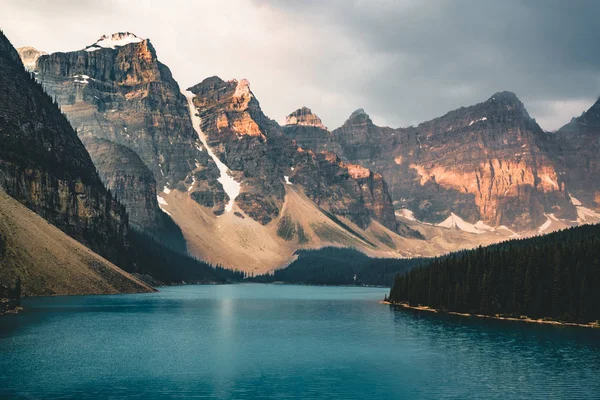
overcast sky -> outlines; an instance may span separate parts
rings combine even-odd
[[[471,0],[388,0],[313,0],[299,1],[277,0],[154,1],[136,0],[2,0],[0,26],[16,47],[30,45],[48,52],[76,50],[93,43],[104,33],[130,31],[152,40],[161,61],[170,67],[184,89],[214,74],[226,79],[247,78],[265,113],[280,122],[286,115],[303,105],[310,107],[330,129],[338,127],[356,108],[364,108],[377,124],[397,127],[415,124],[441,115],[450,110],[484,101],[498,91],[514,91],[544,129],[555,130],[591,106],[600,94],[600,52],[597,45],[600,34],[600,1],[566,0]]]

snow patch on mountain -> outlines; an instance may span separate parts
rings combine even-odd
[[[577,206],[579,207],[576,207],[578,217],[577,222],[581,224],[593,222],[599,222],[600,220],[600,213],[598,213],[588,208],[581,206]]]
[[[486,121],[487,119],[487,117],[482,117],[482,118],[475,120],[470,121],[469,126],[471,126],[476,123],[479,122]]]
[[[582,203],[574,197],[571,195],[570,196],[571,202],[574,206],[578,207],[576,206],[582,206]]]
[[[117,47],[121,47],[133,43],[138,43],[143,41],[143,39],[130,32],[119,32],[111,35],[104,35],[93,44],[85,48],[84,50],[90,52],[105,48],[115,49]]]
[[[206,137],[200,128],[201,120],[198,115],[197,110],[193,102],[194,94],[189,91],[184,91],[182,92],[188,100],[188,105],[193,127],[207,152],[211,158],[212,158],[220,172],[220,176],[217,180],[220,182],[229,198],[229,201],[225,208],[226,213],[232,211],[235,199],[240,193],[241,184],[232,177],[229,168],[217,157],[209,146]]]
[[[445,220],[436,226],[452,229],[457,229],[468,233],[481,234],[485,232],[475,227],[475,225],[465,221],[455,214],[451,212],[451,215]]]
[[[403,209],[398,210],[394,213],[398,216],[406,219],[412,221],[417,221],[416,217],[415,217],[413,212],[411,210],[403,208]]]
[[[512,230],[506,226],[505,225],[501,225],[496,228],[498,230],[503,230],[507,231],[512,234],[511,235],[510,238],[513,238],[520,237],[520,234]]]
[[[542,226],[539,227],[537,231],[541,234],[542,233],[548,229],[552,225],[552,221],[550,217],[547,215],[546,214],[547,219]]]
[[[571,203],[575,206],[577,213],[578,218],[577,219],[577,223],[582,224],[597,222],[600,222],[600,213],[583,206],[581,202],[570,194]]]

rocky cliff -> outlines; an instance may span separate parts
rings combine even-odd
[[[380,172],[388,184],[397,209],[409,209],[418,220],[439,224],[453,213],[474,224],[479,221],[492,226],[506,225],[518,230],[532,229],[541,225],[547,220],[546,214],[553,214],[559,218],[572,219],[576,212],[569,200],[564,179],[542,145],[547,139],[546,135],[528,114],[523,105],[513,93],[502,92],[477,105],[452,111],[441,117],[414,127],[396,129],[376,126],[363,110],[355,111],[342,126],[331,133],[331,144],[326,140],[327,145],[336,149],[343,158]],[[288,128],[288,133],[302,145],[318,150],[324,147],[323,141],[312,141]]]
[[[107,140],[91,136],[83,137],[83,142],[93,161],[105,186],[112,192],[117,194],[119,202],[126,207],[130,222],[134,225],[151,229],[160,227],[161,213],[157,201],[156,182],[152,173],[135,152],[126,147]]]
[[[50,97],[44,93],[42,88],[24,68],[16,51],[4,35],[0,32],[0,141],[0,186],[12,197],[67,234],[118,265],[130,266],[127,216],[124,209],[103,186],[92,160],[71,126]]]
[[[558,167],[564,171],[564,179],[568,182],[569,192],[572,196],[576,205],[580,205],[594,209],[600,210],[600,99],[591,108],[554,133],[549,133],[545,136],[549,139],[544,143],[547,151]]]
[[[265,225],[280,214],[286,193],[284,185],[288,184],[301,186],[307,196],[322,208],[335,214],[345,216],[362,228],[368,227],[372,218],[379,220],[384,226],[404,234],[414,233],[407,229],[401,229],[395,217],[387,187],[381,176],[363,167],[344,163],[333,153],[317,153],[299,148],[284,133],[278,124],[264,115],[256,98],[250,89],[248,81],[224,81],[217,77],[212,77],[189,89],[194,95],[193,101],[201,121],[201,127],[209,145],[217,156],[230,170],[233,177],[241,184],[240,193],[234,202],[247,215]],[[297,124],[324,129],[318,117],[312,115],[307,108],[290,117]]]
[[[341,153],[337,142],[335,142],[332,134],[322,123],[320,118],[307,107],[303,107],[286,116],[286,124],[282,127],[285,135],[294,140],[299,147],[310,150],[316,153],[323,151],[330,151],[336,153]]]
[[[83,50],[38,56],[32,69],[49,94],[54,97],[81,138],[90,136],[105,139],[134,151],[151,171],[156,182],[156,187],[142,189],[145,194],[157,189],[173,188],[190,178],[191,171],[200,169],[204,175],[211,175],[214,166],[203,149],[191,125],[186,100],[168,68],[158,61],[155,49],[149,40],[140,38],[129,32],[103,36],[96,42]],[[130,196],[126,193],[137,189],[121,185],[115,188],[117,196],[124,199]],[[149,215],[155,212],[157,205],[154,201],[145,211],[137,210],[132,213],[136,216],[139,212]],[[21,51],[22,57],[31,56],[34,50]],[[151,222],[153,218],[142,218],[135,223]],[[151,230],[151,226],[142,226]],[[210,186],[218,186],[217,182]]]

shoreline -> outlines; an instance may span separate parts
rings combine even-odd
[[[560,326],[582,327],[596,329],[600,328],[600,323],[592,323],[584,324],[572,322],[565,322],[554,320],[552,320],[525,318],[507,317],[498,315],[491,315],[477,314],[463,313],[452,311],[447,311],[435,309],[427,306],[412,306],[407,303],[384,301],[380,301],[380,304],[385,304],[393,306],[398,306],[407,309],[443,314],[455,315],[460,316],[482,318],[510,321],[532,323]]]

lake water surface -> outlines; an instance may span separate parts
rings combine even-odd
[[[388,289],[370,288],[242,284],[217,286],[187,286],[163,288],[159,293],[135,295],[59,297],[25,299],[23,313],[0,318],[0,398],[206,398],[231,399],[304,398],[308,399],[497,398],[600,398],[600,331],[583,328],[561,327],[440,315],[397,309],[378,303]]]

